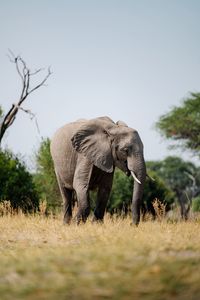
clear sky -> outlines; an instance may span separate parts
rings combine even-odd
[[[4,139],[4,143],[16,153],[20,152],[30,164],[30,158],[40,143],[42,137],[51,137],[57,128],[68,122],[81,118],[91,118],[108,115],[115,121],[124,120],[129,126],[137,129],[144,143],[146,159],[150,160],[162,159],[170,154],[177,154],[191,160],[191,155],[168,150],[167,144],[154,129],[154,125],[158,118],[172,107],[181,103],[181,99],[188,96],[189,91],[200,92],[200,0],[64,0],[36,0],[32,1],[18,0],[0,0],[0,102],[5,112],[17,101],[22,87],[14,65],[9,62],[7,55],[9,47],[16,54],[20,54],[32,69],[51,66],[52,74],[48,81],[48,86],[41,88],[29,97],[23,106],[36,114],[40,130],[39,134],[33,121],[23,112],[19,113],[15,122],[9,130]]]

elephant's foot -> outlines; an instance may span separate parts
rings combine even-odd
[[[136,228],[138,227],[139,223],[136,223],[132,222],[131,221],[130,226],[132,226]]]
[[[68,217],[70,218],[64,218],[63,221],[63,225],[70,225],[72,220],[72,217]]]
[[[97,218],[94,214],[92,221],[92,223],[103,224],[104,222],[103,218]]]
[[[88,208],[83,211],[82,210],[78,211],[77,216],[76,214],[77,225],[81,224],[79,223],[84,223],[86,222],[88,217],[90,213],[90,209],[91,208],[87,207]]]

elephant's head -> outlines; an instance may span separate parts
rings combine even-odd
[[[102,117],[91,120],[84,123],[75,134],[72,139],[72,144],[77,151],[84,154],[95,166],[106,172],[113,172],[115,167],[116,166],[129,176],[131,174],[135,180],[134,185],[134,189],[132,202],[133,220],[135,224],[139,224],[140,214],[140,206],[142,198],[144,184],[146,176],[146,168],[143,153],[143,145],[141,140],[137,131],[128,127],[122,120],[115,123],[110,119],[106,117]]]

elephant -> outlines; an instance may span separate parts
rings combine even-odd
[[[102,222],[111,190],[112,186],[114,171],[116,167],[122,170],[128,176],[132,175],[134,179],[134,184],[132,200],[132,223],[138,225],[140,220],[140,210],[144,185],[146,177],[146,167],[143,152],[143,144],[137,131],[129,127],[122,121],[115,122],[108,117],[104,116],[88,120],[82,119],[65,125],[56,131],[51,141],[50,150],[54,165],[55,172],[60,190],[63,200],[64,215],[63,224],[70,224],[72,217],[72,204],[74,192],[75,191],[78,203],[78,209],[76,217],[77,225],[81,222],[86,222],[90,212],[89,190],[97,189],[96,208],[95,206],[93,221],[97,221]]]

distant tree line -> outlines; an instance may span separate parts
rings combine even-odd
[[[53,164],[50,153],[50,139],[47,138],[42,141],[36,156],[36,173],[30,174],[27,169],[21,158],[13,155],[12,153],[6,150],[0,152],[0,200],[10,200],[13,208],[20,208],[24,211],[34,211],[38,209],[39,205],[39,201],[47,201],[47,210],[55,212],[61,210],[62,202],[54,171]],[[153,181],[147,178],[144,191],[144,201],[142,207],[143,214],[148,212],[155,216],[155,211],[153,205],[154,199],[159,199],[165,206],[167,211],[171,209],[175,203],[179,203],[187,208],[191,200],[199,196],[200,192],[199,188],[200,184],[200,169],[190,162],[186,162],[178,157],[168,157],[162,161],[151,161],[147,162],[148,174],[156,180]],[[112,191],[108,205],[107,210],[110,214],[127,215],[130,211],[133,183],[133,179],[124,175],[124,173],[117,169],[115,173]],[[94,205],[94,191],[91,195],[92,208]],[[195,209],[199,210],[198,206],[199,201],[195,200]]]

